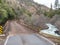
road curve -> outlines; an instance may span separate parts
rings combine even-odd
[[[28,29],[21,25],[17,23],[15,22],[17,21],[13,21],[11,22],[10,23],[10,34],[29,34],[33,33],[33,31]]]
[[[14,21],[10,23],[10,29],[11,29],[9,33],[9,36],[7,38],[5,43],[3,44],[6,45],[56,45],[50,41],[48,41],[40,36],[36,35],[36,33],[34,33],[29,30],[28,30]]]

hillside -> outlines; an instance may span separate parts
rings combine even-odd
[[[49,8],[43,5],[38,4],[36,3],[32,0],[6,0],[8,4],[12,7],[16,9],[17,8],[21,8],[19,9],[23,8],[32,14],[39,15],[40,15],[40,11],[42,13],[45,11],[49,11]]]
[[[16,18],[24,20],[24,23],[31,25],[39,26],[40,28],[40,23],[42,25],[41,27],[42,29],[44,25],[45,28],[45,22],[49,22],[47,21],[49,20],[47,16],[46,18],[43,13],[46,11],[47,13],[49,10],[49,8],[41,4],[39,4],[35,2],[32,0],[6,0],[6,2],[7,2],[9,6],[13,8],[16,14]],[[41,19],[41,17],[42,17],[42,18]],[[42,21],[39,21],[40,20]],[[44,21],[43,22],[43,20],[44,20]]]
[[[41,4],[39,4],[35,2],[33,0],[0,0],[0,24],[3,27],[3,32],[4,34],[9,35],[9,32],[10,34],[13,34],[14,33],[14,34],[19,32],[19,33],[23,33],[24,31],[27,31],[27,33],[30,33],[30,31],[34,32],[35,34],[36,32],[39,33],[41,30],[49,28],[46,26],[46,23],[50,23],[56,26],[57,28],[60,29],[60,24],[59,23],[60,23],[60,16],[58,15],[55,16],[56,13],[55,13],[56,10],[54,10],[52,8],[51,9]],[[22,28],[24,26],[30,29],[29,30],[27,29],[25,30],[25,28]],[[57,13],[60,13],[60,11],[57,10],[58,11]],[[58,31],[60,35],[60,32]],[[20,26],[21,24],[22,26]],[[10,31],[12,32],[10,33]],[[20,30],[21,32],[19,32]],[[21,30],[21,29],[23,29]],[[29,31],[29,30],[31,30]]]

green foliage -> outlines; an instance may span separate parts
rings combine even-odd
[[[51,4],[51,8],[49,12],[46,12],[45,10],[44,15],[49,17],[52,18],[55,14],[60,15],[60,11],[59,4],[59,0],[55,0],[55,8],[57,9],[53,10],[52,11],[52,6]]]
[[[8,3],[4,2],[7,0],[0,0],[0,24],[2,24],[6,22],[7,20],[11,20],[17,18],[15,19],[19,19],[21,15],[27,14],[25,15],[31,16],[32,15],[29,11],[22,7],[21,8],[19,7],[15,8],[11,7]]]
[[[3,9],[0,8],[0,24],[4,24],[2,23],[6,21],[4,20],[7,19],[7,11]]]
[[[4,0],[0,0],[0,24],[1,24],[5,23],[8,19],[11,20],[9,19],[14,19],[15,17],[16,16],[14,11],[13,8],[9,7],[9,6]]]
[[[56,15],[60,15],[60,9],[56,9],[58,10],[51,10],[48,12],[46,12],[45,10],[44,15],[50,17],[51,19],[54,15],[58,14]]]
[[[55,14],[54,11],[52,11],[46,12],[45,10],[44,15],[50,17],[48,18],[52,18]]]
[[[4,0],[0,0],[0,3],[4,3]]]
[[[28,11],[24,12],[29,16],[31,17],[32,14]]]
[[[26,12],[26,9],[22,7],[19,11],[20,11],[20,15],[21,15]]]
[[[56,10],[55,9],[55,14],[60,15],[60,9]]]
[[[20,13],[23,14],[27,14],[29,16],[33,15],[29,12],[29,11],[22,7],[20,10]]]
[[[7,12],[8,14],[8,19],[14,19],[16,15],[15,14],[14,10],[12,8],[8,8]]]

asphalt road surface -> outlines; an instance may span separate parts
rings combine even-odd
[[[35,34],[24,34],[20,35],[10,36],[5,44],[6,45],[53,45],[53,44],[46,40],[40,37],[39,37]]]
[[[14,21],[10,23],[10,30],[9,35],[6,40],[4,44],[5,45],[52,45],[54,44],[50,41],[45,39],[40,36],[36,35],[37,34],[32,32],[34,31],[29,30],[26,28],[20,25]]]

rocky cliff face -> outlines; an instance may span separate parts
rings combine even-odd
[[[6,0],[6,1],[11,7],[18,8],[22,8],[22,7],[31,13],[34,14],[40,15],[40,13],[43,13],[45,11],[49,11],[49,8],[43,5],[38,4],[36,3],[32,0]]]

